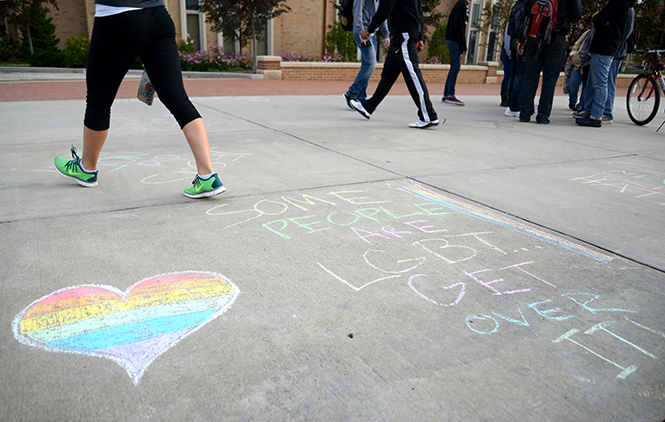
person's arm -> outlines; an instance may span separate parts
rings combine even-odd
[[[570,24],[574,25],[579,23],[581,19],[583,13],[581,0],[570,0],[570,8],[568,16]]]
[[[360,34],[363,29],[366,29],[363,24],[363,11],[365,3],[365,0],[355,0],[353,6],[353,33],[357,33]]]
[[[461,6],[458,12],[456,19],[454,23],[455,37],[458,43],[460,50],[460,58],[465,54],[467,50],[466,35],[466,26],[469,9],[468,3],[464,5],[461,3],[457,4]]]
[[[616,17],[616,16],[625,14],[627,10],[623,10],[619,1],[615,0],[610,0],[604,8],[596,14],[593,18],[593,23],[595,28],[600,28],[606,25]]]
[[[390,38],[390,34],[388,28],[387,21],[384,20],[381,24],[380,27],[380,29],[384,37],[384,39],[388,39]]]
[[[367,39],[371,33],[373,33],[389,16],[395,4],[396,0],[381,0],[378,8],[369,25],[367,29],[367,35],[363,38],[364,30],[361,34],[361,39]]]

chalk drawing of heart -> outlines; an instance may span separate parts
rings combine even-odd
[[[13,319],[12,327],[15,338],[21,343],[54,352],[66,352],[111,359],[123,367],[136,386],[148,367],[154,360],[179,342],[228,310],[237,298],[240,289],[220,274],[204,272],[187,271],[159,275],[139,281],[124,292],[111,286],[95,285],[84,285],[69,287],[56,291],[37,300],[28,306]]]

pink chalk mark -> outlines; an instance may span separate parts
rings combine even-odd
[[[426,300],[437,305],[446,307],[449,306],[453,306],[459,303],[462,299],[465,294],[465,283],[459,282],[449,286],[441,286],[445,290],[461,285],[461,291],[456,300],[449,304],[443,304],[429,298],[420,292],[414,287],[413,283],[413,279],[420,276],[425,277],[425,274],[417,274],[410,277],[408,281],[408,284],[413,291],[421,297]]]
[[[516,268],[525,273],[542,282],[556,288],[557,286],[542,279],[527,271],[520,267],[523,265],[533,264],[535,262],[531,261],[530,262],[526,262],[509,266],[499,269],[502,270],[510,268]]]

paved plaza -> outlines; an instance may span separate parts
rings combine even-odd
[[[174,119],[157,99],[151,108],[131,97],[139,81],[130,77],[113,107],[111,130],[99,164],[99,186],[85,189],[57,175],[52,162],[57,155],[68,156],[72,144],[80,150],[84,107],[80,76],[69,82],[3,79],[0,106],[0,244],[2,292],[0,302],[0,421],[294,421],[663,421],[665,411],[665,130],[656,131],[665,118],[662,110],[651,124],[639,128],[628,119],[623,98],[617,97],[614,122],[599,129],[575,126],[563,95],[556,95],[550,125],[523,123],[503,115],[497,91],[480,96],[474,87],[459,87],[465,108],[440,103],[440,84],[429,88],[443,125],[420,131],[407,126],[418,117],[404,86],[397,86],[368,121],[347,108],[341,95],[348,82],[274,82],[277,96],[267,80],[207,80],[208,91],[189,91],[208,128],[213,162],[228,192],[205,200],[189,200],[182,193],[196,175],[192,155]],[[72,99],[39,101],[40,88]]]

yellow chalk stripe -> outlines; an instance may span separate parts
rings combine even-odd
[[[50,302],[36,304],[25,314],[24,318],[26,319],[44,315],[48,313],[56,313],[64,310],[89,305],[102,303],[117,298],[116,294],[110,291],[103,292],[105,293],[87,294],[78,296],[74,296],[59,300]],[[129,294],[130,297],[150,294],[156,292],[169,292],[175,290],[209,286],[216,285],[220,283],[229,284],[225,281],[215,277],[209,277],[204,279],[189,279],[168,283],[157,283],[144,287],[138,287],[132,290]]]
[[[223,285],[211,286],[203,288],[173,290],[169,292],[131,297],[124,303],[119,299],[99,304],[89,305],[46,314],[38,317],[22,320],[20,324],[21,333],[25,334],[47,328],[64,325],[82,320],[119,312],[159,305],[165,305],[171,303],[217,296],[225,296],[233,293],[233,287],[228,284]]]

